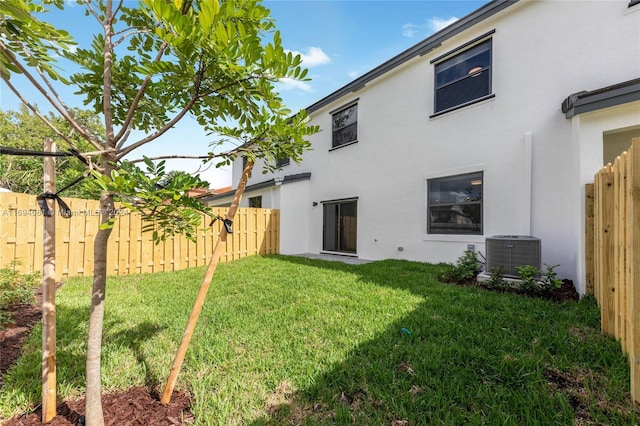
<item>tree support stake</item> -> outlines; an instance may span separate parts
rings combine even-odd
[[[42,423],[49,423],[56,415],[56,316],[55,295],[56,289],[55,272],[55,199],[45,199],[48,209],[54,213],[49,215],[44,215],[44,232],[42,298],[43,329],[42,334]],[[55,193],[55,157],[47,155],[44,159],[44,193]],[[44,142],[44,152],[54,153],[56,149],[55,143],[47,138]]]
[[[235,193],[234,198],[228,210],[226,219],[222,228],[196,298],[182,338],[181,343],[175,356],[173,365],[165,386],[164,392],[161,398],[161,403],[165,404],[169,403],[192,336],[198,319],[202,309],[204,302],[221,255],[226,243],[228,233],[230,233],[231,224],[238,208],[254,163],[253,161],[248,161]]]

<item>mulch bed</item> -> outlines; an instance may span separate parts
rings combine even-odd
[[[0,360],[0,387],[3,383],[3,378],[8,369],[15,364],[21,353],[24,340],[27,338],[32,327],[40,321],[42,317],[42,312],[40,307],[35,304],[15,304],[8,310],[13,320],[8,326],[0,331],[0,349],[1,353]]]
[[[145,426],[149,425],[166,426],[173,426],[187,424],[193,422],[193,415],[189,412],[190,398],[185,392],[174,392],[170,404],[162,405],[156,395],[151,395],[144,387],[134,387],[122,392],[102,395],[105,426]],[[56,426],[71,426],[84,425],[84,414],[85,400],[81,399],[62,403],[57,408],[58,415],[47,425]],[[26,416],[17,416],[8,421],[4,426],[31,426],[42,425],[40,408],[33,413]]]
[[[479,281],[475,278],[462,282],[456,282],[446,276],[438,278],[444,284],[451,284],[463,286],[472,286],[484,289],[489,291],[518,294],[523,296],[534,297],[551,300],[559,303],[572,302],[576,302],[580,300],[580,297],[575,288],[573,281],[566,279],[562,280],[562,286],[549,294],[531,294],[517,288],[512,287],[504,288],[494,288],[490,287],[484,282]]]
[[[141,387],[134,387],[124,391],[110,394],[104,394],[102,398],[105,426],[144,426],[149,425],[170,426],[189,424],[195,419],[190,411],[190,396],[184,392],[174,392],[169,404],[164,405],[159,402],[159,396]],[[33,326],[37,324],[42,318],[41,307],[41,292],[37,295],[37,304],[16,304],[8,310],[11,314],[12,322],[9,326],[0,331],[0,386],[2,386],[4,374],[15,364],[21,353],[23,344]],[[58,405],[57,410],[58,415],[47,425],[58,426],[75,426],[84,424],[84,415],[85,403],[84,399],[66,401]],[[41,419],[42,415],[40,406],[32,413],[27,413],[10,419],[2,425],[6,426],[27,426],[42,425]]]

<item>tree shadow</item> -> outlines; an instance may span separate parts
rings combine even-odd
[[[167,328],[167,326],[161,326],[156,323],[147,321],[138,324],[134,327],[114,333],[111,337],[115,340],[127,342],[127,346],[134,352],[137,362],[144,367],[145,377],[145,386],[151,390],[155,389],[160,382],[160,379],[155,371],[154,364],[148,362],[147,358],[143,349],[142,344],[146,341],[150,340],[157,334]]]
[[[85,383],[85,369],[88,320],[88,308],[71,307],[60,302],[56,307],[56,366],[57,390],[84,389]],[[23,401],[32,407],[37,407],[41,398],[41,326],[37,326],[25,343],[22,356],[5,377],[3,392],[16,401]],[[120,330],[124,318],[111,314],[105,320],[103,330],[103,369],[108,352],[104,349],[110,344],[120,344],[129,348],[145,372],[145,384],[154,386],[160,383],[146,359],[142,345],[167,327],[147,321],[125,330]],[[58,401],[63,398],[59,394]]]
[[[434,278],[445,266],[398,260],[388,260],[359,265],[289,256],[278,256],[281,260],[311,267],[356,274],[359,280],[374,285],[407,291],[423,299],[416,308],[399,320],[393,322],[372,339],[361,343],[350,351],[346,360],[336,363],[313,378],[311,385],[296,388],[284,377],[266,403],[263,414],[253,421],[251,425],[278,424],[382,424],[389,425],[438,424],[572,424],[574,412],[565,395],[550,390],[545,374],[551,364],[568,359],[577,364],[590,362],[604,348],[601,343],[585,351],[567,330],[548,320],[550,309],[567,310],[565,315],[576,316],[577,327],[598,328],[597,315],[579,315],[580,307],[556,307],[550,302],[491,292],[472,287],[462,288],[437,282]],[[615,342],[604,342],[609,356],[625,362]],[[607,419],[605,410],[591,419]],[[589,311],[597,314],[597,308],[590,306]]]

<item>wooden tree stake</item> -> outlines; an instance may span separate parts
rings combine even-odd
[[[181,343],[175,356],[173,365],[169,376],[161,399],[161,403],[165,404],[169,403],[187,350],[206,297],[209,288],[221,255],[226,243],[227,235],[226,227],[223,226],[218,239],[214,248],[213,253],[204,276],[184,332]],[[253,166],[253,161],[248,161],[235,193],[233,200],[227,212],[227,219],[233,220],[237,210]]]
[[[52,199],[46,199],[47,206],[53,214],[44,217],[44,254],[43,258],[42,303],[43,326],[42,333],[42,423],[49,423],[56,415],[56,318],[55,295],[56,290],[55,273],[55,228],[56,202]],[[55,193],[55,157],[44,157],[44,192]],[[56,152],[55,143],[47,137],[44,141],[44,152]]]

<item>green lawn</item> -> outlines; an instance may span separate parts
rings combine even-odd
[[[599,311],[592,298],[564,305],[542,300],[438,283],[435,278],[443,266],[392,260],[355,265],[285,256],[251,257],[219,266],[190,347],[177,386],[191,392],[197,425],[327,424],[392,425],[431,424],[461,425],[488,424],[514,425],[529,424],[552,425],[593,424],[630,425],[640,423],[640,413],[629,401],[629,366],[616,341],[599,333]],[[179,272],[110,278],[108,285],[103,358],[103,383],[105,392],[143,384],[161,391],[203,273],[199,268]],[[83,393],[84,357],[90,287],[89,279],[70,279],[58,291],[58,375],[60,399],[76,397]],[[0,397],[0,418],[22,412],[39,403],[41,337],[38,329],[28,342],[26,354],[8,376]]]

